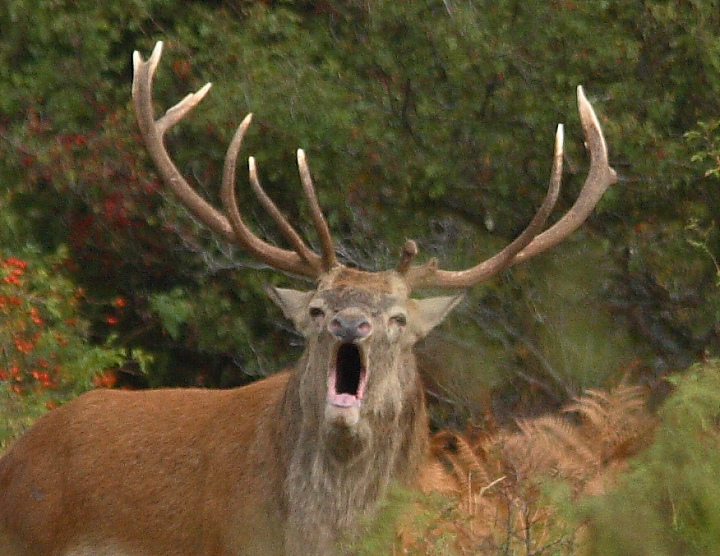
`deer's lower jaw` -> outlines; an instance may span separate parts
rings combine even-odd
[[[328,381],[327,403],[337,408],[359,408],[363,398],[367,381],[367,375],[366,358],[362,347],[352,343],[343,343],[338,346],[334,362],[332,362],[329,370]]]

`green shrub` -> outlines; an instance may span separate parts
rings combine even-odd
[[[53,256],[41,255],[28,248],[12,253],[0,246],[0,448],[23,431],[41,414],[93,387],[111,385],[113,381],[113,370],[131,358],[142,365],[146,359],[140,351],[129,352],[121,348],[93,345],[89,342],[89,323],[78,315],[78,306],[84,294],[67,276],[64,268],[66,253],[62,250]]]
[[[633,465],[614,490],[606,496],[585,501],[583,511],[588,521],[591,553],[604,556],[702,556],[716,554],[720,541],[720,391],[720,359],[693,366],[687,373],[671,379],[677,389],[660,409],[661,423],[654,443]]]

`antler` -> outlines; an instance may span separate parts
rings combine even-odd
[[[152,100],[152,81],[162,53],[162,42],[158,42],[146,63],[136,50],[134,57],[133,99],[141,133],[151,155],[164,181],[196,218],[229,241],[237,244],[251,255],[276,269],[316,279],[338,265],[328,224],[321,211],[303,150],[297,151],[298,165],[304,194],[309,204],[312,218],[321,245],[322,256],[310,249],[260,185],[254,158],[249,158],[249,172],[251,185],[260,202],[273,219],[294,250],[284,249],[268,243],[253,233],[244,221],[237,204],[234,188],[237,158],[244,136],[253,115],[248,115],[239,126],[227,151],[223,173],[221,197],[225,214],[221,213],[206,201],[189,185],[170,158],[164,146],[164,134],[200,102],[210,88],[210,83],[186,97],[155,121]],[[617,181],[615,171],[609,166],[607,148],[598,119],[582,88],[578,86],[578,105],[591,163],[585,183],[574,205],[557,223],[541,233],[559,195],[563,160],[563,125],[558,126],[550,185],[544,201],[526,229],[499,253],[468,269],[456,271],[440,270],[435,259],[423,265],[413,266],[412,262],[418,251],[416,243],[410,240],[404,245],[397,272],[404,276],[410,289],[429,287],[452,288],[465,288],[486,280],[505,269],[528,259],[560,243],[585,221],[607,188]]]
[[[468,269],[457,271],[440,270],[435,259],[423,265],[411,267],[410,262],[417,250],[413,242],[407,242],[404,247],[398,271],[405,276],[411,289],[430,287],[451,288],[466,288],[486,280],[505,269],[528,259],[560,243],[580,226],[588,217],[607,188],[617,181],[616,172],[609,166],[607,147],[598,119],[581,86],[577,89],[579,111],[591,163],[587,178],[575,203],[563,217],[546,231],[540,233],[557,199],[561,179],[563,156],[563,126],[559,125],[556,137],[554,159],[549,189],[544,201],[528,226],[515,240],[494,256]]]
[[[268,243],[253,233],[243,220],[237,204],[234,190],[236,163],[242,140],[252,118],[250,113],[240,124],[228,149],[224,165],[221,194],[225,215],[204,200],[189,184],[179,171],[167,152],[164,143],[164,134],[200,102],[211,87],[209,82],[195,93],[190,94],[170,109],[159,119],[155,120],[152,98],[152,81],[161,56],[163,43],[159,40],[148,60],[144,61],[137,50],[133,54],[134,72],[132,95],[141,134],[151,156],[164,182],[199,221],[231,242],[238,245],[251,255],[276,269],[316,279],[338,264],[328,226],[321,212],[303,151],[298,151],[298,160],[303,188],[321,244],[323,255],[319,256],[308,247],[260,186],[254,160],[250,159],[250,177],[253,188],[261,203],[271,215],[294,250],[287,250]]]

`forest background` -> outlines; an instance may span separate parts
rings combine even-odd
[[[6,0],[0,7],[0,436],[7,443],[47,410],[92,387],[235,386],[266,376],[294,360],[302,342],[264,296],[263,283],[311,287],[298,280],[270,272],[206,232],[164,191],[141,142],[130,103],[133,50],[147,56],[158,39],[166,43],[154,90],[158,113],[210,80],[214,85],[205,101],[169,135],[168,146],[180,168],[212,202],[217,202],[223,155],[234,129],[248,111],[255,114],[242,154],[256,156],[264,185],[284,211],[313,239],[297,176],[294,149],[306,149],[322,205],[332,226],[343,262],[373,271],[393,266],[404,239],[417,239],[423,258],[437,257],[444,268],[463,268],[499,250],[524,228],[543,198],[549,176],[555,125],[566,123],[566,172],[557,214],[571,206],[588,170],[574,92],[582,84],[601,120],[619,182],[608,191],[587,223],[561,246],[470,292],[464,306],[418,350],[431,401],[433,428],[460,428],[489,419],[501,424],[558,409],[590,388],[609,388],[623,381],[648,387],[651,405],[661,405],[684,369],[720,355],[720,6],[717,1],[441,1],[387,2],[106,0]],[[237,192],[257,231],[282,244],[267,217],[256,207],[242,171]]]

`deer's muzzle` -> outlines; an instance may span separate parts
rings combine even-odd
[[[352,314],[338,313],[331,321],[329,325],[329,330],[331,334],[341,341],[348,342],[360,341],[368,337],[372,331],[372,325],[364,315],[360,314]]]

